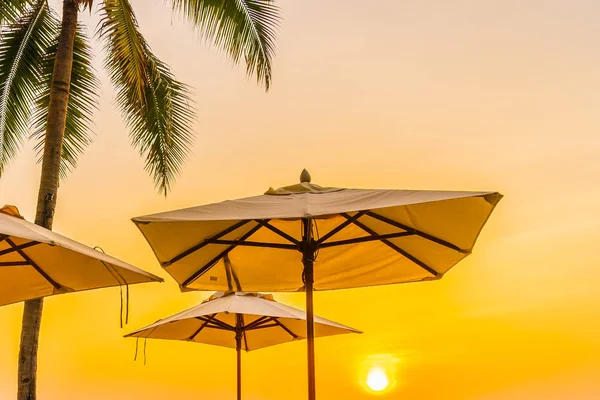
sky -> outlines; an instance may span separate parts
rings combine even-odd
[[[263,193],[267,188],[296,183],[303,167],[310,171],[316,184],[338,187],[499,191],[505,195],[483,231],[473,254],[437,282],[316,293],[314,310],[319,315],[362,330],[366,333],[316,340],[318,398],[487,400],[518,399],[595,399],[600,397],[600,252],[599,178],[600,174],[600,50],[599,2],[593,1],[410,1],[382,0],[373,5],[363,1],[278,0],[284,19],[279,30],[272,88],[267,94],[215,48],[203,42],[159,0],[133,0],[141,27],[154,51],[171,66],[177,77],[193,87],[198,114],[194,149],[167,199],[157,194],[138,154],[130,147],[127,131],[114,104],[114,93],[102,68],[102,45],[94,44],[102,90],[100,109],[94,116],[96,136],[74,172],[60,184],[54,230],[164,277],[167,282],[132,286],[130,325],[119,329],[119,290],[115,288],[51,297],[45,301],[39,357],[39,397],[43,399],[132,399],[197,398],[230,399],[235,397],[235,351],[186,343],[147,341],[147,363],[133,361],[136,342],[121,335],[200,302],[211,293],[180,293],[174,281],[161,269],[130,217]],[[297,342],[244,354],[244,398],[249,400],[302,399],[306,397],[305,342]],[[29,142],[0,181],[0,204],[15,204],[29,220],[34,217],[40,168]],[[0,307],[0,398],[14,398],[22,304]],[[365,387],[368,370],[383,368],[392,384],[380,394]],[[303,294],[277,294],[276,300],[303,308]],[[81,20],[95,26],[98,17],[85,12]]]

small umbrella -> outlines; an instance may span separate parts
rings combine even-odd
[[[226,290],[233,286],[239,291],[306,291],[309,400],[315,400],[313,313],[313,290],[327,290],[441,279],[452,267],[471,253],[481,230],[502,196],[496,192],[477,192],[350,189],[323,187],[311,183],[310,175],[304,170],[301,175],[301,183],[277,189],[270,189],[262,195],[134,218],[134,222],[148,241],[161,265],[180,285],[181,290]]]
[[[199,305],[170,317],[160,320],[153,324],[124,336],[129,337],[177,340],[235,348],[237,352],[237,400],[241,399],[241,350],[249,351],[306,338],[306,312],[275,302],[272,296],[258,293],[228,292],[217,292]],[[328,336],[349,333],[362,333],[355,329],[315,316],[315,336]]]
[[[0,306],[56,294],[155,281],[160,282],[161,278],[44,228],[24,220],[15,206],[5,206],[0,211]]]

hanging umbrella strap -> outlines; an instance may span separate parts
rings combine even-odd
[[[142,338],[144,339],[143,348],[143,364],[146,365],[147,358],[146,353],[147,342],[147,338]],[[137,337],[136,340],[136,345],[134,357],[134,362],[137,361],[138,354],[139,342],[140,337]]]
[[[120,328],[123,328],[124,325],[123,321],[125,321],[125,325],[127,325],[129,320],[129,307],[130,301],[129,290],[129,286],[127,282],[119,272],[116,268],[112,268],[107,264],[101,260],[100,261],[108,271],[119,284],[120,294]],[[106,254],[104,250],[99,246],[95,246],[94,249],[103,253]],[[125,298],[123,292],[123,286],[125,286]]]
[[[134,363],[137,359],[138,351],[139,337],[136,338],[136,339],[134,359]]]

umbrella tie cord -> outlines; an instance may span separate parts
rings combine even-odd
[[[134,358],[134,363],[137,359],[138,351],[139,337],[136,337],[135,351]]]
[[[125,320],[125,324],[128,324],[129,320],[130,299],[129,292],[129,285],[127,284],[125,285],[126,291],[126,309]]]
[[[125,325],[127,325],[129,320],[129,303],[130,305],[129,287],[128,283],[116,269],[111,269],[104,261],[100,260],[101,262],[108,271],[119,284],[120,294],[120,311],[119,315],[120,321],[120,328],[122,329],[124,325],[122,320],[125,320]],[[99,246],[95,246],[94,249],[103,253],[106,254],[104,250]],[[125,300],[124,302],[123,289],[123,284],[125,287]],[[123,282],[122,284],[121,279]]]
[[[147,342],[147,338],[142,338],[144,339],[143,348],[143,364],[146,365],[147,358],[146,353]],[[134,357],[134,362],[137,361],[139,344],[139,337],[137,337],[136,340],[136,345]]]
[[[123,285],[119,285],[120,291],[120,326],[122,329],[124,325],[123,321],[125,321],[125,325],[127,325],[129,320],[129,308],[130,302],[129,291],[129,287],[127,283],[125,286],[125,299],[123,293]]]

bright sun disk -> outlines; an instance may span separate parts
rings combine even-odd
[[[367,378],[367,386],[372,390],[377,392],[385,390],[388,386],[389,382],[386,372],[381,368],[372,368],[369,372]]]

